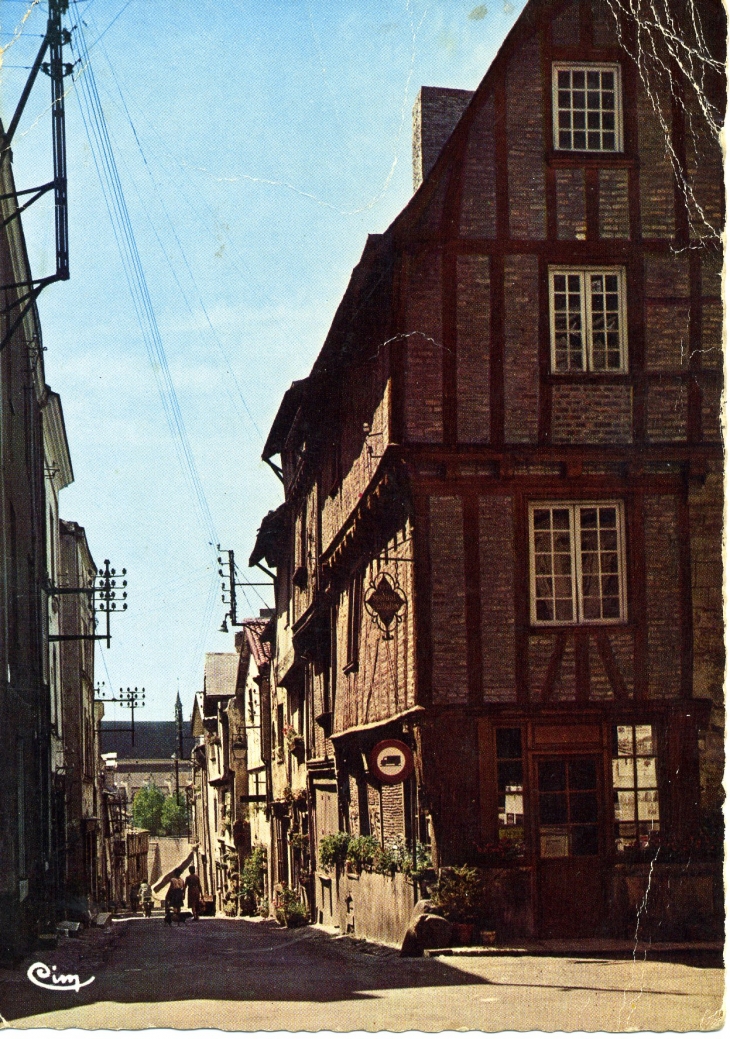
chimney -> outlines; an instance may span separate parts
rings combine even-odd
[[[413,108],[413,176],[414,192],[418,189],[433,168],[439,155],[452,133],[473,95],[472,91],[451,88],[431,87],[421,87]]]

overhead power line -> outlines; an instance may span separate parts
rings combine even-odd
[[[82,118],[122,262],[125,275],[168,425],[170,429],[180,465],[193,496],[198,520],[205,537],[213,552],[219,540],[197,468],[175,389],[126,203],[86,42],[81,17],[73,33],[80,63],[78,97]]]

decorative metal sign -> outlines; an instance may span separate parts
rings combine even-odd
[[[371,771],[380,782],[387,784],[395,784],[404,782],[411,774],[414,768],[414,760],[412,751],[405,743],[396,739],[388,739],[380,742],[374,746],[370,753],[369,760]]]
[[[397,578],[382,572],[377,578],[373,580],[364,600],[366,609],[376,624],[384,633],[386,639],[392,639],[392,628],[402,622],[407,601],[398,584]]]

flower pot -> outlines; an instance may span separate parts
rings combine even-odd
[[[491,946],[496,944],[496,931],[483,929],[480,932],[480,936],[481,944],[487,946]]]
[[[455,943],[460,946],[469,946],[473,944],[475,927],[472,923],[455,923],[453,926],[453,932]]]

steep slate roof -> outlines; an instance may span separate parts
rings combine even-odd
[[[149,760],[165,760],[168,764],[173,753],[179,752],[176,721],[139,721],[135,719],[135,742],[133,747],[131,741],[131,733],[104,731],[109,729],[127,727],[130,719],[108,720],[101,720],[101,753],[116,751],[118,759]],[[191,736],[183,732],[183,748],[186,757],[189,752],[193,741]]]

